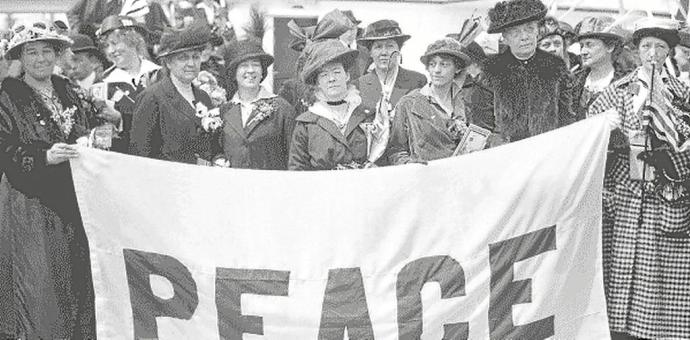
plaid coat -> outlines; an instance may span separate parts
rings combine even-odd
[[[589,115],[596,115],[614,107],[621,116],[622,124],[621,131],[613,132],[604,186],[603,244],[604,276],[610,325],[612,331],[625,333],[642,338],[675,338],[690,339],[690,239],[670,238],[669,233],[687,233],[690,228],[690,207],[687,203],[672,205],[664,202],[653,190],[653,184],[630,179],[629,171],[629,146],[625,133],[641,127],[639,113],[633,110],[634,86],[638,81],[636,70],[606,88],[589,108]],[[690,152],[671,153],[671,158],[678,173],[684,179],[690,179]],[[690,94],[690,88],[671,76],[666,85],[675,97],[687,101]],[[638,223],[642,204],[642,224]],[[642,198],[644,189],[644,203]]]

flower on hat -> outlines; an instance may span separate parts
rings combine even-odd
[[[55,42],[62,46],[69,46],[72,42],[69,38],[58,33],[54,26],[41,22],[36,22],[29,26],[21,24],[12,28],[12,36],[7,44],[7,55],[9,59],[17,59],[19,56],[20,47],[26,43],[38,41],[50,41]]]

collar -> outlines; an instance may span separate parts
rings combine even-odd
[[[379,81],[382,89],[388,91],[386,92],[391,92],[393,87],[397,80],[400,68],[399,64],[389,75],[390,76],[386,79],[383,79],[375,69],[375,74],[376,74]],[[384,84],[384,80],[388,81]],[[385,78],[385,74],[384,72],[383,77]]]
[[[447,112],[446,107],[445,109],[436,98],[433,93],[431,89],[431,85],[432,84],[428,83],[423,87],[419,90],[419,93],[427,98],[429,102],[434,104],[441,108],[445,112],[450,116],[455,115],[462,114],[459,112],[455,112],[457,102],[462,100],[460,93],[462,91],[462,87],[458,83],[454,81],[451,86],[452,98],[451,108],[452,112]]]
[[[253,100],[249,102],[243,102],[239,97],[238,92],[235,92],[235,93],[231,99],[231,103],[236,104],[243,104],[245,105],[253,103],[263,99],[268,99],[277,97],[277,95],[269,91],[262,85],[261,84],[257,97]]]
[[[347,128],[347,124],[354,111],[362,102],[362,100],[358,90],[353,86],[349,86],[348,93],[344,99],[348,103],[347,112],[344,117],[337,117],[332,108],[322,100],[317,100],[313,105],[309,107],[309,111],[318,116],[328,119],[336,124],[344,134]]]
[[[115,67],[108,75],[104,80],[104,82],[119,82],[134,83],[138,85],[143,75],[156,71],[161,69],[161,66],[157,65],[154,63],[146,59],[141,59],[141,66],[139,72],[136,76],[132,76],[126,71],[120,68]]]

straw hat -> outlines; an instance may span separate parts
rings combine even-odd
[[[647,17],[637,21],[635,24],[635,29],[633,33],[633,41],[634,45],[638,45],[640,41],[643,37],[654,37],[665,41],[671,49],[672,48],[679,44],[680,38],[679,31],[680,25],[676,20]]]
[[[32,42],[43,41],[57,44],[61,50],[72,45],[72,40],[65,36],[58,33],[56,29],[53,25],[42,22],[34,22],[31,26],[19,25],[12,28],[12,36],[8,44],[8,49],[6,53],[6,58],[10,60],[19,59],[21,48],[24,44]]]

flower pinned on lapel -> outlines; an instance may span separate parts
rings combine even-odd
[[[220,112],[219,108],[214,108],[210,110],[201,102],[197,102],[195,105],[196,117],[201,118],[201,124],[203,129],[208,132],[212,132],[220,128],[223,124],[222,120],[220,116]]]
[[[254,109],[252,113],[253,118],[247,123],[247,127],[255,123],[258,123],[270,117],[276,110],[271,101],[260,101],[254,104]]]

